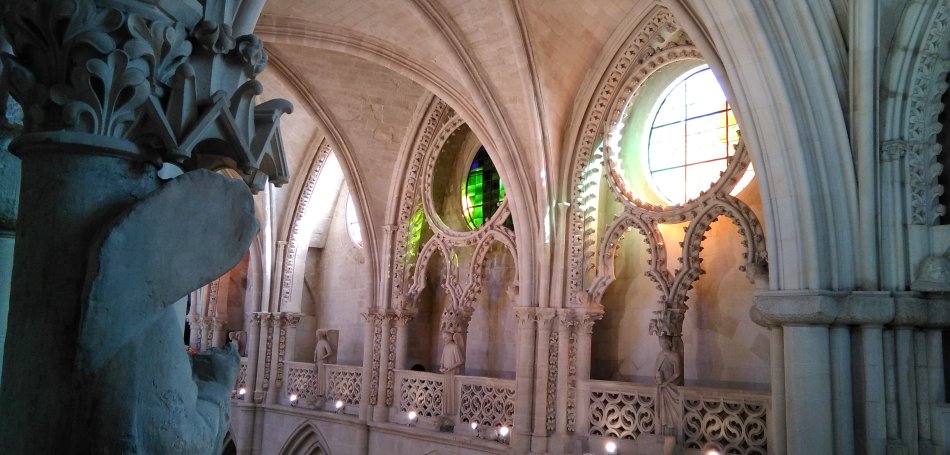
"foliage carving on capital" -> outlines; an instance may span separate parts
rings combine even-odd
[[[207,20],[203,20],[196,25],[193,34],[197,42],[204,48],[217,54],[225,54],[231,51],[235,47],[235,42],[230,25]]]
[[[537,312],[535,307],[515,307],[515,314],[517,318],[519,328],[522,329],[532,328],[534,323],[537,321]]]
[[[290,102],[275,99],[256,106],[254,97],[262,92],[261,84],[252,80],[266,65],[267,58],[260,40],[251,34],[233,39],[223,5],[228,0],[204,0],[180,6],[172,14],[159,8],[142,8],[134,2],[101,2],[74,0],[12,0],[2,8],[3,24],[12,47],[12,54],[1,54],[4,70],[1,91],[8,92],[24,107],[24,132],[10,147],[15,153],[26,153],[31,145],[51,142],[76,145],[83,153],[101,153],[159,165],[167,160],[185,169],[228,167],[238,170],[252,190],[261,190],[268,180],[280,186],[290,178],[278,132],[280,115],[293,111]],[[216,140],[217,147],[205,147],[207,140]],[[203,21],[199,7],[205,6]]]
[[[453,334],[460,333],[467,333],[468,329],[468,325],[474,311],[472,307],[456,307],[454,308],[447,308],[442,312],[440,327],[440,332],[448,332]]]
[[[546,330],[550,330],[552,323],[557,316],[557,310],[553,308],[538,308],[536,311],[539,329]]]
[[[287,326],[291,328],[296,328],[303,315],[299,313],[283,313],[283,318]]]
[[[591,335],[593,332],[593,328],[596,322],[602,319],[604,314],[602,310],[600,311],[589,311],[585,313],[580,323],[584,331],[587,335]]]
[[[649,331],[651,335],[677,337],[682,336],[682,327],[685,316],[686,308],[665,308],[661,310],[654,311],[655,318],[651,319],[649,327]]]

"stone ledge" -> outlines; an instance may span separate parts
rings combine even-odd
[[[766,291],[755,296],[755,304],[749,314],[757,324],[765,326],[806,324],[807,325],[888,325],[934,327],[943,327],[950,326],[950,301],[946,298],[931,298],[925,295],[909,292],[901,293],[857,291],[851,292],[819,291]]]

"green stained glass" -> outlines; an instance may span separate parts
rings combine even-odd
[[[469,228],[475,230],[494,214],[505,198],[505,191],[498,173],[494,165],[491,161],[485,148],[481,147],[472,162],[463,190],[462,198],[463,214]]]

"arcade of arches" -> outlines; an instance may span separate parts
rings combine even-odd
[[[938,454],[950,447],[950,364],[950,235],[945,210],[948,80],[950,65],[950,0],[870,1],[564,0],[244,0],[261,8],[254,30],[269,58],[259,75],[260,100],[287,99],[295,110],[282,116],[276,135],[290,178],[259,185],[252,202],[259,229],[246,252],[228,272],[187,296],[183,339],[195,351],[232,344],[241,355],[224,454],[587,454],[623,453],[854,454]],[[15,222],[18,160],[4,150],[0,167],[4,267],[11,269]],[[10,109],[0,124],[7,144],[21,129],[13,117],[33,114]],[[217,174],[249,181],[246,170],[224,159]]]

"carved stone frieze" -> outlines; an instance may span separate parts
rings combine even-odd
[[[937,140],[937,135],[942,128],[938,118],[944,108],[941,98],[947,88],[946,78],[950,65],[950,15],[950,5],[939,1],[927,25],[927,31],[922,41],[909,84],[908,111],[906,128],[909,147],[907,151],[908,161],[907,175],[911,193],[911,224],[934,225],[946,209],[936,201],[943,190],[937,178],[942,170],[936,158],[941,152],[941,147]]]

